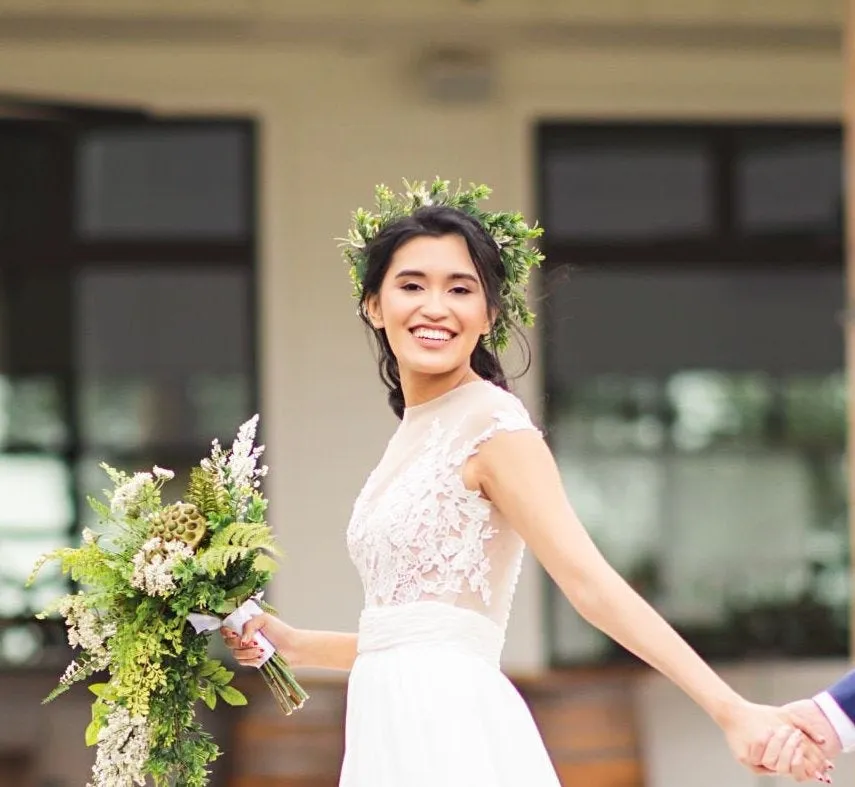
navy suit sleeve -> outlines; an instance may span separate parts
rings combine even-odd
[[[828,689],[829,693],[842,710],[849,718],[855,724],[855,670],[853,670]]]

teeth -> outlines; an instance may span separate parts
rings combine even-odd
[[[435,340],[447,341],[452,338],[452,334],[447,331],[423,328],[418,328],[413,331],[414,336],[418,338],[423,338]]]

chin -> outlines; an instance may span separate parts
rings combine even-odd
[[[430,376],[438,376],[450,374],[466,365],[466,359],[445,359],[436,357],[428,359],[420,358],[403,358],[399,359],[399,367],[401,370],[405,369],[411,373],[416,374]]]

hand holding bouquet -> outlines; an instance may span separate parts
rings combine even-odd
[[[70,646],[81,649],[46,702],[65,692],[71,685],[106,670],[108,681],[88,686],[96,697],[85,740],[98,748],[91,787],[130,787],[144,784],[147,774],[158,785],[201,787],[208,782],[208,765],[220,755],[217,746],[195,718],[195,704],[199,699],[213,709],[218,698],[232,705],[246,704],[246,698],[230,684],[233,673],[207,655],[208,638],[202,634],[224,624],[239,631],[247,618],[261,611],[260,595],[276,567],[274,537],[265,517],[267,502],[259,488],[267,467],[257,465],[264,447],[254,445],[258,416],[241,426],[230,452],[214,441],[211,456],[192,469],[184,501],[164,506],[160,490],[175,474],[158,467],[131,476],[102,464],[115,488],[106,492],[108,504],[89,499],[103,524],[100,534],[85,529],[80,547],[60,549],[41,558],[32,575],[48,560],[56,560],[82,589],[60,599],[48,613],[56,610],[65,618]],[[307,696],[280,655],[267,643],[267,659],[259,669],[286,714],[302,706]]]

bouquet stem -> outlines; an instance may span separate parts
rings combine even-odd
[[[281,709],[288,715],[302,707],[309,696],[305,690],[300,686],[285,659],[280,654],[276,653],[263,664],[260,670],[268,686]]]

